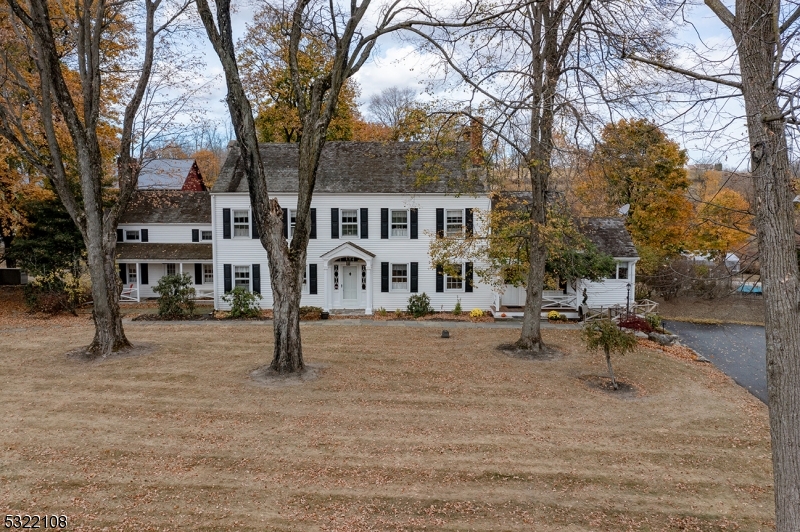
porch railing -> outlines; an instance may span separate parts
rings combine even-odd
[[[195,289],[195,295],[194,300],[214,300],[214,289]]]
[[[544,292],[542,302],[542,310],[573,308],[577,309],[576,303],[577,303],[577,294],[555,294]]]
[[[120,294],[120,302],[140,302],[139,290],[137,286],[131,283],[128,287],[123,287],[123,288]]]

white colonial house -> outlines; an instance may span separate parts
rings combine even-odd
[[[411,294],[427,293],[435,310],[452,310],[459,301],[463,310],[478,308],[509,317],[521,314],[526,294],[525,289],[507,285],[501,294],[479,280],[472,262],[461,262],[461,276],[450,276],[430,263],[429,244],[438,234],[456,236],[481,230],[475,211],[493,208],[481,171],[471,165],[469,141],[440,156],[423,152],[422,144],[401,142],[327,142],[321,157],[311,209],[312,224],[301,305],[321,307],[326,311],[347,310],[371,314],[380,309],[406,309]],[[260,306],[270,309],[273,303],[267,255],[259,239],[238,148],[233,145],[212,191],[137,190],[120,222],[117,237],[118,264],[123,285],[122,301],[158,297],[152,288],[166,274],[187,273],[193,277],[198,298],[212,300],[216,309],[230,309],[222,296],[238,285],[261,295]],[[637,253],[621,218],[593,218],[582,221],[582,231],[602,251],[613,256],[618,263],[613,277],[600,282],[580,281],[559,291],[545,291],[544,312],[554,309],[576,318],[580,310],[625,306],[633,303]],[[297,192],[298,144],[269,143],[260,146],[271,198],[277,199],[284,211],[284,235],[289,242],[293,234]]]
[[[163,275],[185,273],[192,275],[198,299],[213,299],[214,292],[213,241],[211,218],[211,200],[209,192],[170,190],[136,190],[120,221],[117,231],[117,261],[123,285],[121,300],[137,301],[141,299],[159,297],[152,289]]]
[[[395,143],[327,142],[321,157],[311,209],[312,228],[301,305],[320,307],[327,311],[339,309],[361,310],[368,315],[381,308],[388,310],[405,309],[412,294],[426,292],[435,310],[452,310],[459,300],[463,309],[488,309],[494,299],[492,289],[473,276],[471,262],[461,262],[462,276],[452,277],[431,266],[428,251],[430,241],[438,231],[452,235],[473,230],[473,209],[489,209],[490,203],[478,171],[471,168],[465,149],[454,155],[438,158],[423,156],[418,143]],[[221,273],[215,279],[215,308],[230,308],[221,296],[237,285],[262,295],[261,306],[266,308],[273,306],[267,257],[254,227],[247,182],[241,167],[238,148],[233,147],[211,192],[214,260],[214,270]],[[297,201],[298,146],[294,144],[264,144],[260,147],[271,197],[276,198],[284,210],[284,218],[290,221],[283,230],[287,240],[292,237],[294,213]]]

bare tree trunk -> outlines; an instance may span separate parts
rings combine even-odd
[[[523,350],[541,351],[544,346],[541,335],[541,314],[546,257],[546,249],[542,240],[538,223],[531,223],[529,243],[529,267],[527,279],[527,288],[525,308],[520,338],[515,345]]]
[[[618,385],[616,381],[611,362],[611,357],[609,348],[605,346],[605,356],[609,373],[610,379],[611,377],[612,385],[614,390],[618,390]]]
[[[751,151],[751,170],[756,196],[756,225],[761,265],[761,277],[764,287],[767,372],[776,514],[776,528],[778,532],[795,532],[800,529],[800,319],[798,273],[794,227],[793,193],[784,125],[773,79],[777,41],[777,3],[770,0],[737,0],[734,34],[737,42]]]

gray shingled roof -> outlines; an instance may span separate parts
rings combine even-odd
[[[151,260],[172,262],[183,261],[206,260],[212,260],[213,256],[212,248],[212,244],[189,243],[181,244],[155,243],[118,243],[116,247],[118,260]]]
[[[320,161],[314,193],[461,193],[480,192],[485,190],[478,171],[469,170],[468,143],[460,143],[446,154],[432,155],[433,149],[420,143],[408,142],[360,142],[332,141],[326,143]],[[266,143],[259,145],[270,193],[296,193],[298,189],[297,172],[299,156],[297,143]],[[248,188],[240,158],[239,147],[232,146],[212,191],[216,193],[235,192],[247,192]]]
[[[578,230],[595,245],[600,251],[613,257],[628,257],[633,258],[639,256],[631,237],[624,224],[624,218],[612,217],[593,217],[581,219],[578,223]],[[520,208],[526,208],[532,200],[532,193],[528,191],[503,191],[492,195],[492,208],[496,209],[503,205],[498,202],[503,198],[510,198],[514,200],[504,205],[514,205]]]
[[[124,224],[170,223],[211,224],[211,207],[210,194],[206,191],[198,192],[192,191],[155,190],[151,191],[135,191],[119,223]]]
[[[600,251],[614,257],[639,257],[638,253],[631,238],[630,234],[625,227],[623,218],[598,218],[585,218],[580,221],[580,230]]]
[[[145,162],[140,172],[138,180],[137,188],[149,190],[181,190],[186,179],[192,167],[194,160],[188,159],[153,159]]]

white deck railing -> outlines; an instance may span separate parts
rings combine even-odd
[[[194,300],[214,300],[214,289],[195,289],[195,295]]]
[[[544,291],[542,301],[542,310],[571,308],[575,308],[577,311],[577,294],[549,293]]]
[[[137,286],[131,283],[128,287],[123,287],[123,288],[120,294],[120,302],[140,302],[139,290]]]

